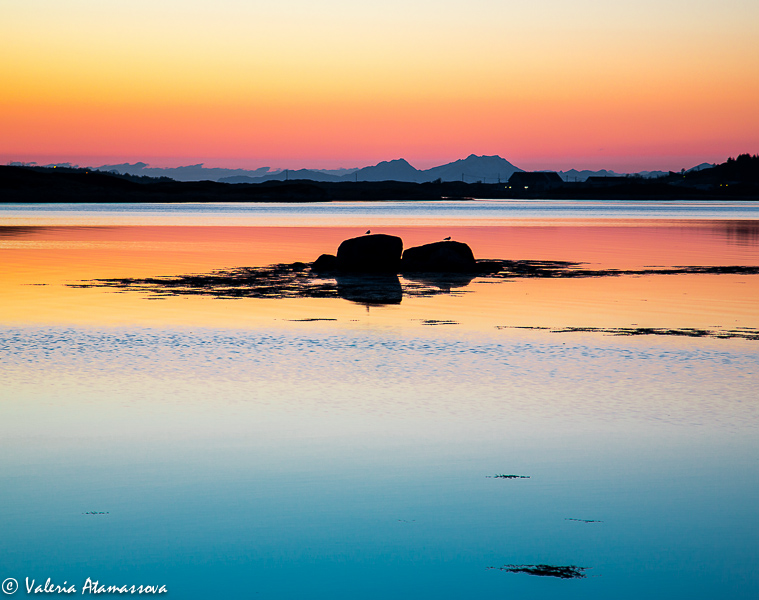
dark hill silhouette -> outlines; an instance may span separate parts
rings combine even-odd
[[[728,158],[726,162],[712,167],[698,170],[692,170],[684,174],[684,179],[692,181],[696,181],[718,183],[759,183],[759,155],[742,154],[735,158]]]
[[[649,179],[634,176],[603,178],[598,182],[562,182],[557,174],[517,172],[520,177],[551,178],[550,185],[508,185],[503,183],[429,182],[417,183],[385,179],[394,168],[417,171],[405,161],[386,163],[384,172],[373,171],[380,181],[327,181],[297,180],[231,184],[210,181],[178,182],[172,180],[120,175],[93,171],[89,169],[0,166],[0,202],[16,203],[79,202],[312,202],[332,200],[422,200],[490,198],[623,199],[759,199],[759,156],[745,154],[714,167],[698,171],[674,173],[662,178]]]
[[[5,202],[102,202],[106,203],[127,202],[209,202],[228,201],[233,202],[278,201],[289,202],[322,201],[328,199],[325,191],[310,182],[296,182],[250,185],[232,185],[209,181],[191,182],[179,182],[162,178],[139,182],[131,181],[122,176],[83,169],[53,169],[0,166],[0,201]]]
[[[147,163],[138,162],[136,163],[126,163],[100,166],[94,169],[103,172],[115,172],[137,176],[160,177],[167,177],[177,181],[217,181],[224,177],[243,176],[257,178],[266,175],[271,171],[268,167],[262,167],[255,170],[219,168],[207,167],[202,163],[171,168],[150,167]]]

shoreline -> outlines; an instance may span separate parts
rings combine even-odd
[[[84,169],[55,172],[22,167],[0,166],[0,204],[115,203],[186,203],[219,202],[254,203],[268,202],[285,203],[315,203],[337,201],[369,201],[374,202],[404,200],[420,201],[496,199],[599,200],[706,200],[759,201],[759,184],[749,181],[704,187],[667,179],[650,180],[631,178],[627,181],[601,185],[584,182],[567,182],[547,188],[519,188],[505,184],[446,182],[417,183],[393,181],[361,182],[319,182],[308,180],[272,181],[260,183],[224,183],[213,181],[182,182],[150,179],[139,182],[117,175]]]

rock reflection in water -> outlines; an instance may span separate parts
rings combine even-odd
[[[425,290],[431,290],[435,289],[442,293],[448,293],[457,288],[464,288],[468,286],[478,274],[475,273],[404,273],[403,276],[407,283],[407,292],[412,289]]]
[[[403,284],[396,274],[373,273],[369,274],[329,272],[315,272],[303,263],[294,263],[214,271],[210,273],[163,277],[138,278],[100,279],[67,285],[79,288],[103,287],[124,291],[148,292],[154,297],[205,295],[217,298],[340,298],[353,302],[372,305],[399,304],[404,296],[428,296],[454,293],[453,289],[466,287],[475,278],[474,274],[420,274],[404,275]]]
[[[337,283],[337,292],[339,297],[349,301],[361,304],[377,305],[400,304],[403,297],[403,289],[397,275],[385,274],[341,274],[334,276]]]

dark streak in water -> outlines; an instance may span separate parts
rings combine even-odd
[[[514,261],[503,260],[499,261],[481,261],[493,265],[500,264],[500,268],[497,272],[491,273],[490,277],[503,278],[533,277],[538,278],[574,278],[631,276],[652,275],[705,274],[741,274],[748,275],[759,274],[759,266],[682,266],[640,269],[636,270],[606,269],[595,270],[579,268],[583,263],[560,261]]]
[[[527,479],[531,477],[529,476],[510,474],[495,474],[497,475],[490,476],[486,476],[486,478],[490,478],[511,479]]]
[[[572,565],[566,566],[555,566],[542,564],[534,565],[522,564],[524,565],[506,565],[502,567],[487,567],[487,569],[504,571],[514,573],[524,573],[537,576],[546,576],[564,579],[577,579],[586,578],[585,571],[589,568],[585,567],[580,567]]]
[[[333,318],[304,318],[302,319],[289,319],[286,321],[295,322],[307,322],[328,321],[337,321],[337,319]]]
[[[604,522],[600,520],[582,519],[570,518],[566,518],[565,520],[586,523],[602,523]]]
[[[648,335],[702,338],[759,340],[759,329],[753,329],[745,327],[730,329],[662,328],[650,328],[642,327],[620,328],[576,327],[553,328],[545,327],[515,326],[496,326],[496,329],[519,329],[546,330],[552,333],[579,333],[583,332],[598,333],[620,336],[639,336]]]

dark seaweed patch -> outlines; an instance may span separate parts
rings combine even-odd
[[[539,261],[523,260],[519,261],[499,260],[484,261],[490,266],[491,272],[488,276],[495,278],[518,278],[522,277],[545,278],[572,278],[632,276],[651,275],[706,274],[743,274],[748,275],[759,274],[759,266],[682,266],[638,269],[634,270],[608,269],[586,269],[581,267],[584,263],[564,261]],[[500,264],[500,268],[492,266]]]
[[[455,321],[449,320],[438,320],[431,319],[427,320],[422,320],[420,324],[430,326],[445,325],[458,325],[459,323]]]
[[[153,297],[201,295],[217,298],[343,298],[362,303],[376,304],[399,303],[403,296],[428,296],[466,293],[465,287],[475,278],[482,282],[493,282],[523,278],[560,278],[690,274],[759,274],[759,266],[689,266],[669,268],[648,268],[640,270],[593,270],[582,268],[580,263],[567,261],[493,260],[480,260],[476,272],[465,274],[421,274],[405,275],[401,280],[395,275],[373,275],[316,273],[308,263],[275,264],[264,267],[243,267],[188,275],[142,278],[99,279],[68,285],[79,288],[103,287],[119,291],[139,291],[148,293]],[[620,335],[635,335],[635,329],[625,333],[620,330]]]
[[[400,281],[396,275],[363,275],[355,274],[332,276],[319,274],[313,271],[304,263],[270,265],[265,267],[247,267],[219,270],[207,273],[160,277],[136,278],[98,279],[68,285],[75,288],[109,288],[115,291],[134,291],[148,293],[152,298],[178,296],[208,296],[221,299],[234,298],[265,298],[274,299],[297,298],[341,298],[368,303],[398,303],[403,296],[429,296],[454,293],[452,284],[441,285],[439,281]]]
[[[247,267],[225,270],[218,270],[205,274],[195,274],[176,276],[141,278],[98,279],[78,284],[72,284],[71,287],[98,287],[147,292],[155,295],[170,296],[203,295],[221,298],[251,297],[256,298],[285,298],[304,297],[321,298],[338,297],[336,281],[332,280],[323,280],[305,268],[304,262],[291,264],[277,264],[264,267]]]
[[[651,328],[641,327],[619,328],[577,327],[550,328],[546,327],[512,326],[496,326],[496,329],[522,329],[545,330],[555,333],[575,333],[582,332],[599,333],[620,336],[635,336],[650,335],[701,338],[759,340],[759,329],[755,329],[744,327],[733,329],[723,329],[719,328],[711,329],[683,328]]]
[[[574,565],[564,566],[555,566],[542,564],[534,565],[522,564],[524,565],[506,565],[502,567],[489,567],[487,569],[504,571],[514,573],[524,573],[535,576],[554,577],[564,579],[579,579],[586,578],[585,571],[589,568],[585,567],[579,567]]]
[[[599,520],[583,519],[571,518],[567,518],[564,520],[586,523],[601,523],[604,521]]]
[[[328,321],[337,321],[337,319],[333,318],[304,318],[302,319],[288,319],[288,321],[293,322],[307,322]]]

